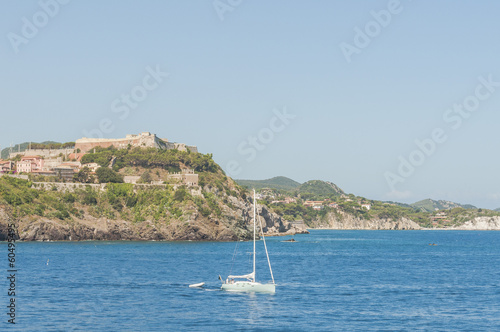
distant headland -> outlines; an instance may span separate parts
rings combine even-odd
[[[19,145],[17,151],[9,151],[8,158],[0,161],[0,239],[6,238],[6,224],[13,223],[17,224],[18,238],[24,240],[182,240],[227,241],[250,238],[251,208],[248,191],[226,176],[220,166],[213,161],[212,155],[199,153],[196,146],[171,142],[148,132],[116,139],[86,138],[77,139],[74,143],[30,143]],[[307,233],[305,228],[287,221],[261,204],[258,208],[263,222],[263,230],[268,235]]]
[[[249,188],[257,188],[259,218],[263,220],[263,230],[266,235],[289,235],[307,232],[307,228],[332,229],[382,229],[397,230],[442,229],[500,230],[500,212],[446,201],[425,200],[411,204],[377,201],[347,193],[332,182],[313,180],[301,184],[283,176],[265,180],[234,180],[227,176],[210,154],[199,153],[196,146],[173,142],[148,132],[114,139],[81,138],[73,142],[23,143],[1,152],[5,160],[0,160],[0,240],[7,238],[7,224],[16,224],[18,240],[38,240],[166,240],[231,241],[251,238],[252,211]]]

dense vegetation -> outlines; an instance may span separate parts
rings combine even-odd
[[[462,224],[467,221],[477,217],[488,217],[499,216],[500,212],[492,210],[484,209],[472,209],[468,208],[459,207],[447,210],[447,217],[449,221],[449,224],[454,225],[458,225]]]
[[[49,218],[69,219],[71,215],[79,216],[83,213],[75,207],[76,196],[72,194],[65,194],[61,193],[56,190],[41,191],[37,189],[32,188],[32,183],[28,181],[7,176],[0,177],[0,204],[6,204],[13,207],[14,215],[22,217],[28,215],[45,216]]]
[[[312,226],[313,221],[321,220],[329,213],[338,213],[341,211],[362,219],[397,219],[401,217],[406,217],[418,223],[423,226],[428,226],[430,221],[430,214],[425,212],[420,212],[415,209],[390,204],[377,201],[370,201],[360,197],[355,197],[352,195],[346,198],[336,197],[332,199],[326,200],[321,210],[315,210],[311,207],[304,206],[301,198],[294,203],[286,203],[271,204],[269,200],[263,200],[262,203],[266,204],[277,213],[283,215],[286,220],[302,220],[308,225]],[[371,204],[370,210],[361,207],[359,202]],[[338,207],[329,207],[328,203],[336,203]]]
[[[240,185],[249,189],[253,188],[257,190],[270,189],[280,194],[287,195],[296,196],[300,195],[301,198],[305,200],[312,200],[333,198],[339,195],[344,194],[343,190],[333,183],[319,180],[312,180],[301,184],[286,177],[280,176],[265,180],[234,180]]]
[[[223,216],[224,206],[233,207],[229,196],[247,198],[246,191],[227,178],[221,168],[212,160],[212,155],[173,150],[160,150],[152,148],[138,148],[118,149],[111,148],[96,148],[95,152],[87,154],[82,158],[82,163],[98,163],[101,167],[93,174],[87,166],[83,168],[74,177],[75,182],[81,182],[74,190],[60,190],[54,185],[44,189],[38,184],[33,184],[32,180],[44,180],[31,175],[29,181],[6,176],[0,177],[0,204],[5,204],[11,207],[15,217],[45,217],[70,222],[76,218],[85,218],[89,216],[126,220],[136,222],[147,220],[168,223],[172,220],[185,221],[194,213],[200,213],[203,217],[216,218]],[[201,194],[192,194],[191,189],[183,186],[165,184],[144,186],[123,183],[123,175],[136,172],[132,175],[141,175],[139,183],[151,183],[153,177],[162,179],[169,172],[178,172],[186,168],[192,168],[198,175]],[[104,188],[95,184],[95,182],[106,184]]]
[[[332,183],[318,180],[312,180],[307,182],[306,182],[297,188],[297,191],[303,199],[308,200],[316,200],[329,198],[333,198],[344,193],[339,187]]]
[[[247,201],[247,190],[233,183],[213,160],[211,154],[204,154],[175,150],[160,150],[153,148],[138,148],[119,149],[111,148],[96,148],[94,152],[83,156],[82,163],[96,163],[101,166],[94,175],[86,166],[75,176],[75,182],[83,183],[73,192],[61,192],[55,187],[48,190],[35,189],[30,181],[39,180],[31,176],[29,182],[7,176],[0,177],[0,204],[10,205],[17,216],[41,216],[70,221],[74,218],[82,218],[86,215],[134,221],[150,220],[167,222],[172,218],[177,220],[185,218],[196,211],[205,217],[222,217],[223,206],[232,207],[229,197],[240,197]],[[346,195],[339,187],[332,183],[316,180],[301,184],[285,177],[277,177],[272,179],[260,181],[251,181],[239,180],[240,184],[257,187],[275,188],[271,194],[259,201],[287,220],[303,220],[308,226],[313,226],[331,213],[338,214],[346,213],[362,219],[398,219],[405,216],[424,227],[441,227],[458,225],[479,216],[499,216],[500,212],[472,208],[445,201],[424,200],[413,205],[390,202],[375,201],[353,195]],[[167,172],[177,172],[185,168],[190,168],[199,174],[199,184],[202,189],[202,195],[193,196],[188,188],[181,186],[176,189],[171,185],[151,186],[135,186],[123,183],[123,175],[140,175],[139,183],[149,183],[153,180],[162,179]],[[323,201],[323,207],[318,210],[303,205],[306,200]],[[294,197],[296,202],[284,203],[272,203],[286,197]],[[95,186],[85,185],[97,182],[107,184],[103,190]],[[444,210],[446,217],[440,219],[434,217]],[[435,212],[436,207],[453,207]],[[363,208],[360,204],[370,204],[370,209]]]
[[[122,183],[124,182],[123,177],[115,171],[110,168],[106,167],[101,167],[96,170],[96,173],[99,183]]]
[[[467,209],[478,209],[474,206],[469,204],[464,205],[452,202],[441,200],[436,201],[431,199],[425,199],[411,204],[411,206],[418,209],[422,211],[431,212],[438,210],[445,210],[454,208],[459,207]]]
[[[36,189],[30,181],[4,176],[0,180],[0,204],[6,204],[11,206],[15,217],[37,216],[63,220],[70,222],[75,218],[82,218],[87,215],[98,218],[121,219],[136,222],[147,220],[160,221],[167,223],[171,220],[185,220],[197,210],[205,217],[211,216],[215,217],[222,215],[221,203],[229,203],[225,194],[240,195],[240,193],[230,190],[226,183],[222,184],[222,177],[219,181],[224,192],[217,196],[210,192],[203,192],[203,196],[192,196],[189,190],[182,185],[176,189],[169,185],[161,186],[135,186],[131,184],[119,183],[107,183],[103,191],[99,187],[82,184],[71,192],[60,191],[53,187],[49,189]]]
[[[75,142],[58,143],[56,142],[44,142],[42,143],[31,143],[31,149],[57,149],[74,148],[75,146]]]
[[[300,220],[304,221],[307,225],[312,226],[312,222],[318,218],[324,216],[328,211],[327,209],[319,210],[319,211],[312,209],[314,208],[304,206],[302,201],[300,200],[294,203],[284,204],[285,203],[273,204],[269,204],[268,200],[264,200],[259,202],[267,205],[270,209],[278,214],[283,216],[287,220],[292,221],[296,220]]]
[[[154,148],[141,148],[117,149],[110,147],[108,148],[96,148],[94,153],[85,154],[82,159],[82,164],[91,163],[96,163],[103,167],[108,167],[110,162],[114,161],[113,170],[117,171],[126,166],[152,168],[157,167],[165,169],[172,172],[179,172],[182,167],[187,167],[199,172],[213,172],[221,171],[221,167],[213,161],[211,154],[193,153],[189,151],[180,151],[175,149],[167,150],[161,150]]]
[[[441,227],[462,225],[465,221],[482,216],[500,216],[499,211],[485,210],[476,208],[472,209],[468,205],[446,209],[428,211],[420,206],[414,206],[400,203],[371,200],[351,194],[347,195],[343,194],[339,195],[336,188],[341,189],[333,184],[321,181],[308,181],[306,186],[302,185],[303,193],[297,189],[289,191],[277,190],[267,194],[261,202],[288,220],[303,220],[308,226],[314,226],[315,222],[319,222],[329,214],[334,213],[338,215],[346,213],[358,218],[369,220],[374,219],[398,219],[404,217],[414,221],[423,227]],[[321,209],[316,210],[303,204],[305,200],[323,201]],[[296,198],[296,202],[286,203],[272,203],[283,199],[288,196]],[[444,201],[433,201],[452,206],[459,206],[458,204]],[[363,208],[360,204],[370,204],[370,209]],[[436,218],[437,214],[441,214],[441,218]],[[335,205],[330,208],[330,204]],[[445,217],[442,217],[443,212]]]
[[[264,188],[268,188],[280,190],[289,191],[293,190],[299,187],[300,183],[286,177],[282,176],[278,176],[270,179],[264,180],[234,180],[238,184],[249,189],[253,189],[260,190]]]

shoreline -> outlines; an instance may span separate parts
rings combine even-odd
[[[16,243],[74,243],[97,242],[129,243],[133,242],[152,243],[150,242],[167,243],[185,243],[192,242],[197,243],[201,242],[212,243],[224,243],[243,242],[247,242],[251,240],[223,240],[219,241],[215,240],[188,240],[182,239],[176,240],[172,239],[166,240],[140,240],[136,239],[132,240],[125,239],[111,240],[87,239],[83,240],[16,240]],[[319,231],[323,230],[332,231],[398,231],[396,232],[405,231],[464,231],[468,232],[489,231],[495,232],[496,231],[500,231],[500,229],[468,229],[446,228],[448,229],[440,228],[428,228],[405,230],[375,229],[345,229],[323,228],[308,228],[308,233],[278,234],[275,233],[271,234],[265,234],[264,237],[276,237],[293,236],[298,234],[302,234],[306,235],[310,234],[309,231]],[[9,241],[0,241],[0,243],[6,243]]]
[[[440,231],[500,231],[500,227],[499,229],[474,229],[452,228],[425,228],[423,227],[419,229],[365,229],[361,229],[355,228],[357,229],[349,228],[310,228],[306,229],[309,231],[313,230],[336,230],[367,231],[435,231],[433,230]]]

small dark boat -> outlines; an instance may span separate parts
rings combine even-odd
[[[284,242],[297,242],[294,238],[290,238],[292,239],[281,241]]]

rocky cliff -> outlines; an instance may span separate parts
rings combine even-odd
[[[500,230],[500,219],[499,215],[494,217],[477,217],[471,220],[466,222],[462,225],[454,228],[454,229],[465,230]]]
[[[187,219],[174,220],[167,223],[160,221],[147,220],[140,222],[135,222],[119,219],[111,219],[103,217],[97,218],[87,214],[84,218],[74,218],[70,220],[64,220],[33,216],[21,218],[13,218],[8,207],[0,206],[0,240],[5,240],[7,236],[7,225],[14,222],[17,226],[19,240],[28,241],[48,241],[119,240],[173,241],[178,240],[209,241],[233,241],[241,239],[251,239],[253,232],[252,205],[240,201],[234,209],[226,208],[222,216],[218,218],[203,217],[199,212],[192,212]],[[259,205],[258,210],[265,235],[285,235],[305,232]]]
[[[390,219],[364,219],[358,218],[350,214],[343,212],[330,212],[323,218],[314,222],[317,228],[319,228],[349,230],[416,230],[421,228],[418,224],[408,218]]]
[[[0,241],[6,241],[8,238],[8,225],[11,224],[15,224],[15,222],[14,218],[12,218],[9,207],[1,206],[0,204]],[[20,238],[16,235],[16,239]]]

